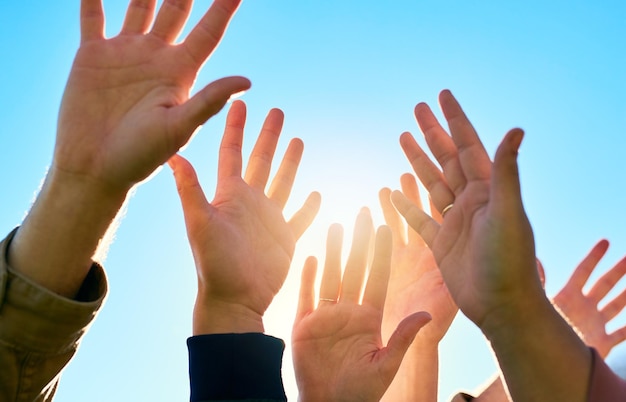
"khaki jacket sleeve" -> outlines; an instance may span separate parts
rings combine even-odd
[[[68,299],[51,292],[26,278],[10,268],[7,262],[7,254],[8,246],[17,229],[0,242],[0,401],[51,401],[59,381],[61,371],[76,352],[79,342],[101,306],[107,293],[107,283],[105,274],[101,266],[94,263],[85,279],[75,300]]]

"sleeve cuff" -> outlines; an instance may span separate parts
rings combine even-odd
[[[17,229],[14,229],[0,244],[0,339],[16,348],[44,354],[55,354],[64,353],[75,347],[102,305],[107,292],[107,281],[103,268],[94,262],[82,285],[76,300],[69,299],[56,294],[30,280],[9,267],[7,261],[8,246]]]
[[[246,333],[244,334],[216,334],[195,336],[188,339],[189,361],[191,396],[191,402],[195,402],[211,400],[244,400],[248,399],[286,401],[281,375],[282,358],[285,345],[282,340],[259,333]]]
[[[592,355],[592,364],[589,384],[589,388],[587,401],[592,402],[612,402],[623,401],[626,394],[626,382],[616,375],[606,364],[594,348],[590,348]]]

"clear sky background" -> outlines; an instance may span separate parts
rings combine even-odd
[[[343,223],[348,234],[360,206],[370,206],[377,224],[384,223],[376,200],[380,187],[398,188],[400,175],[411,170],[397,142],[402,131],[411,131],[424,144],[412,114],[415,103],[425,101],[437,108],[437,93],[446,87],[454,91],[491,153],[509,128],[520,125],[527,132],[519,157],[525,205],[534,228],[538,255],[546,267],[548,293],[553,295],[596,241],[606,237],[612,244],[598,271],[605,271],[626,254],[626,189],[624,156],[626,129],[626,4],[623,0],[513,1],[408,0],[382,1],[244,0],[218,50],[204,67],[198,79],[199,86],[226,75],[243,75],[252,79],[252,89],[242,97],[248,103],[247,157],[267,110],[275,106],[285,110],[286,120],[278,154],[282,154],[290,137],[303,138],[306,152],[286,213],[289,217],[313,189],[321,192],[323,199],[320,214],[298,245],[289,277],[266,317],[266,333],[289,340],[302,264],[307,255],[323,256],[326,228],[333,222]],[[131,202],[105,264],[111,284],[108,300],[64,374],[56,401],[171,401],[188,399],[186,338],[191,334],[191,314],[195,293],[195,272],[171,171],[167,168],[140,187]],[[59,102],[78,42],[78,0],[46,1],[0,1],[0,151],[0,229],[6,233],[21,222],[51,161]],[[474,390],[495,370],[492,354],[479,331],[460,314],[441,345],[440,400],[445,401],[457,389]],[[209,199],[215,187],[217,153],[225,112],[210,120],[183,153],[195,166]],[[108,36],[117,35],[128,1],[105,0]],[[291,401],[297,399],[288,347],[283,364],[284,382]],[[188,28],[207,10],[210,0],[197,0]],[[626,346],[609,357],[611,364],[626,366]],[[626,324],[626,313],[614,320],[611,328]]]

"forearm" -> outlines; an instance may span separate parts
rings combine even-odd
[[[513,400],[524,401],[550,400],[585,401],[591,369],[591,356],[589,350],[571,328],[554,309],[546,297],[536,297],[531,300],[524,309],[520,309],[493,317],[483,325],[483,331],[490,341],[498,359],[508,389]]]
[[[397,373],[392,383],[381,400],[387,402],[399,401],[432,402],[437,401],[438,381],[438,342],[435,342],[422,339],[419,334],[407,352]]]
[[[92,259],[99,247],[104,247],[103,240],[107,231],[124,202],[126,195],[125,191],[108,189],[98,183],[94,183],[84,178],[69,177],[51,169],[35,202],[11,243],[8,253],[9,265],[15,270],[42,286],[59,295],[70,298],[74,298],[92,265]]]

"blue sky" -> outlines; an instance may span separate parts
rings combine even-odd
[[[519,155],[524,201],[535,232],[537,252],[547,270],[547,292],[553,295],[596,241],[606,237],[612,244],[598,271],[607,270],[626,253],[626,197],[624,157],[626,126],[626,4],[622,1],[450,1],[416,0],[380,1],[244,0],[224,39],[197,79],[200,86],[222,76],[238,74],[251,78],[253,88],[242,97],[248,103],[248,126],[245,153],[249,152],[265,114],[272,106],[285,110],[286,120],[279,152],[284,150],[289,138],[296,136],[305,141],[305,155],[286,215],[290,215],[313,189],[323,193],[321,213],[299,244],[288,280],[266,316],[267,332],[288,341],[302,263],[307,254],[322,256],[325,230],[331,222],[342,222],[349,230],[360,206],[369,205],[378,224],[382,223],[376,196],[382,186],[398,188],[400,174],[410,171],[397,140],[402,131],[412,131],[422,143],[412,112],[415,103],[425,101],[436,107],[437,92],[448,87],[458,98],[492,153],[507,129],[520,125],[527,133]],[[186,337],[191,334],[191,310],[195,294],[195,275],[172,175],[167,168],[139,188],[132,200],[106,263],[111,288],[108,301],[63,377],[57,400],[61,402],[89,399],[93,401],[132,400],[184,400],[188,397]],[[0,227],[6,233],[21,221],[51,160],[58,106],[78,41],[78,0],[58,2],[0,2],[0,84],[1,136],[0,181],[3,185]],[[440,401],[459,389],[474,389],[494,371],[493,358],[479,331],[460,316],[441,345]],[[217,153],[225,112],[208,122],[183,153],[195,166],[209,198],[215,185]],[[128,2],[105,0],[108,36],[117,34]],[[291,400],[297,399],[289,352],[283,364],[285,383]],[[210,1],[197,1],[188,28],[205,12]],[[613,362],[626,361],[626,347],[609,358]],[[626,314],[621,314],[612,325],[626,324]]]

